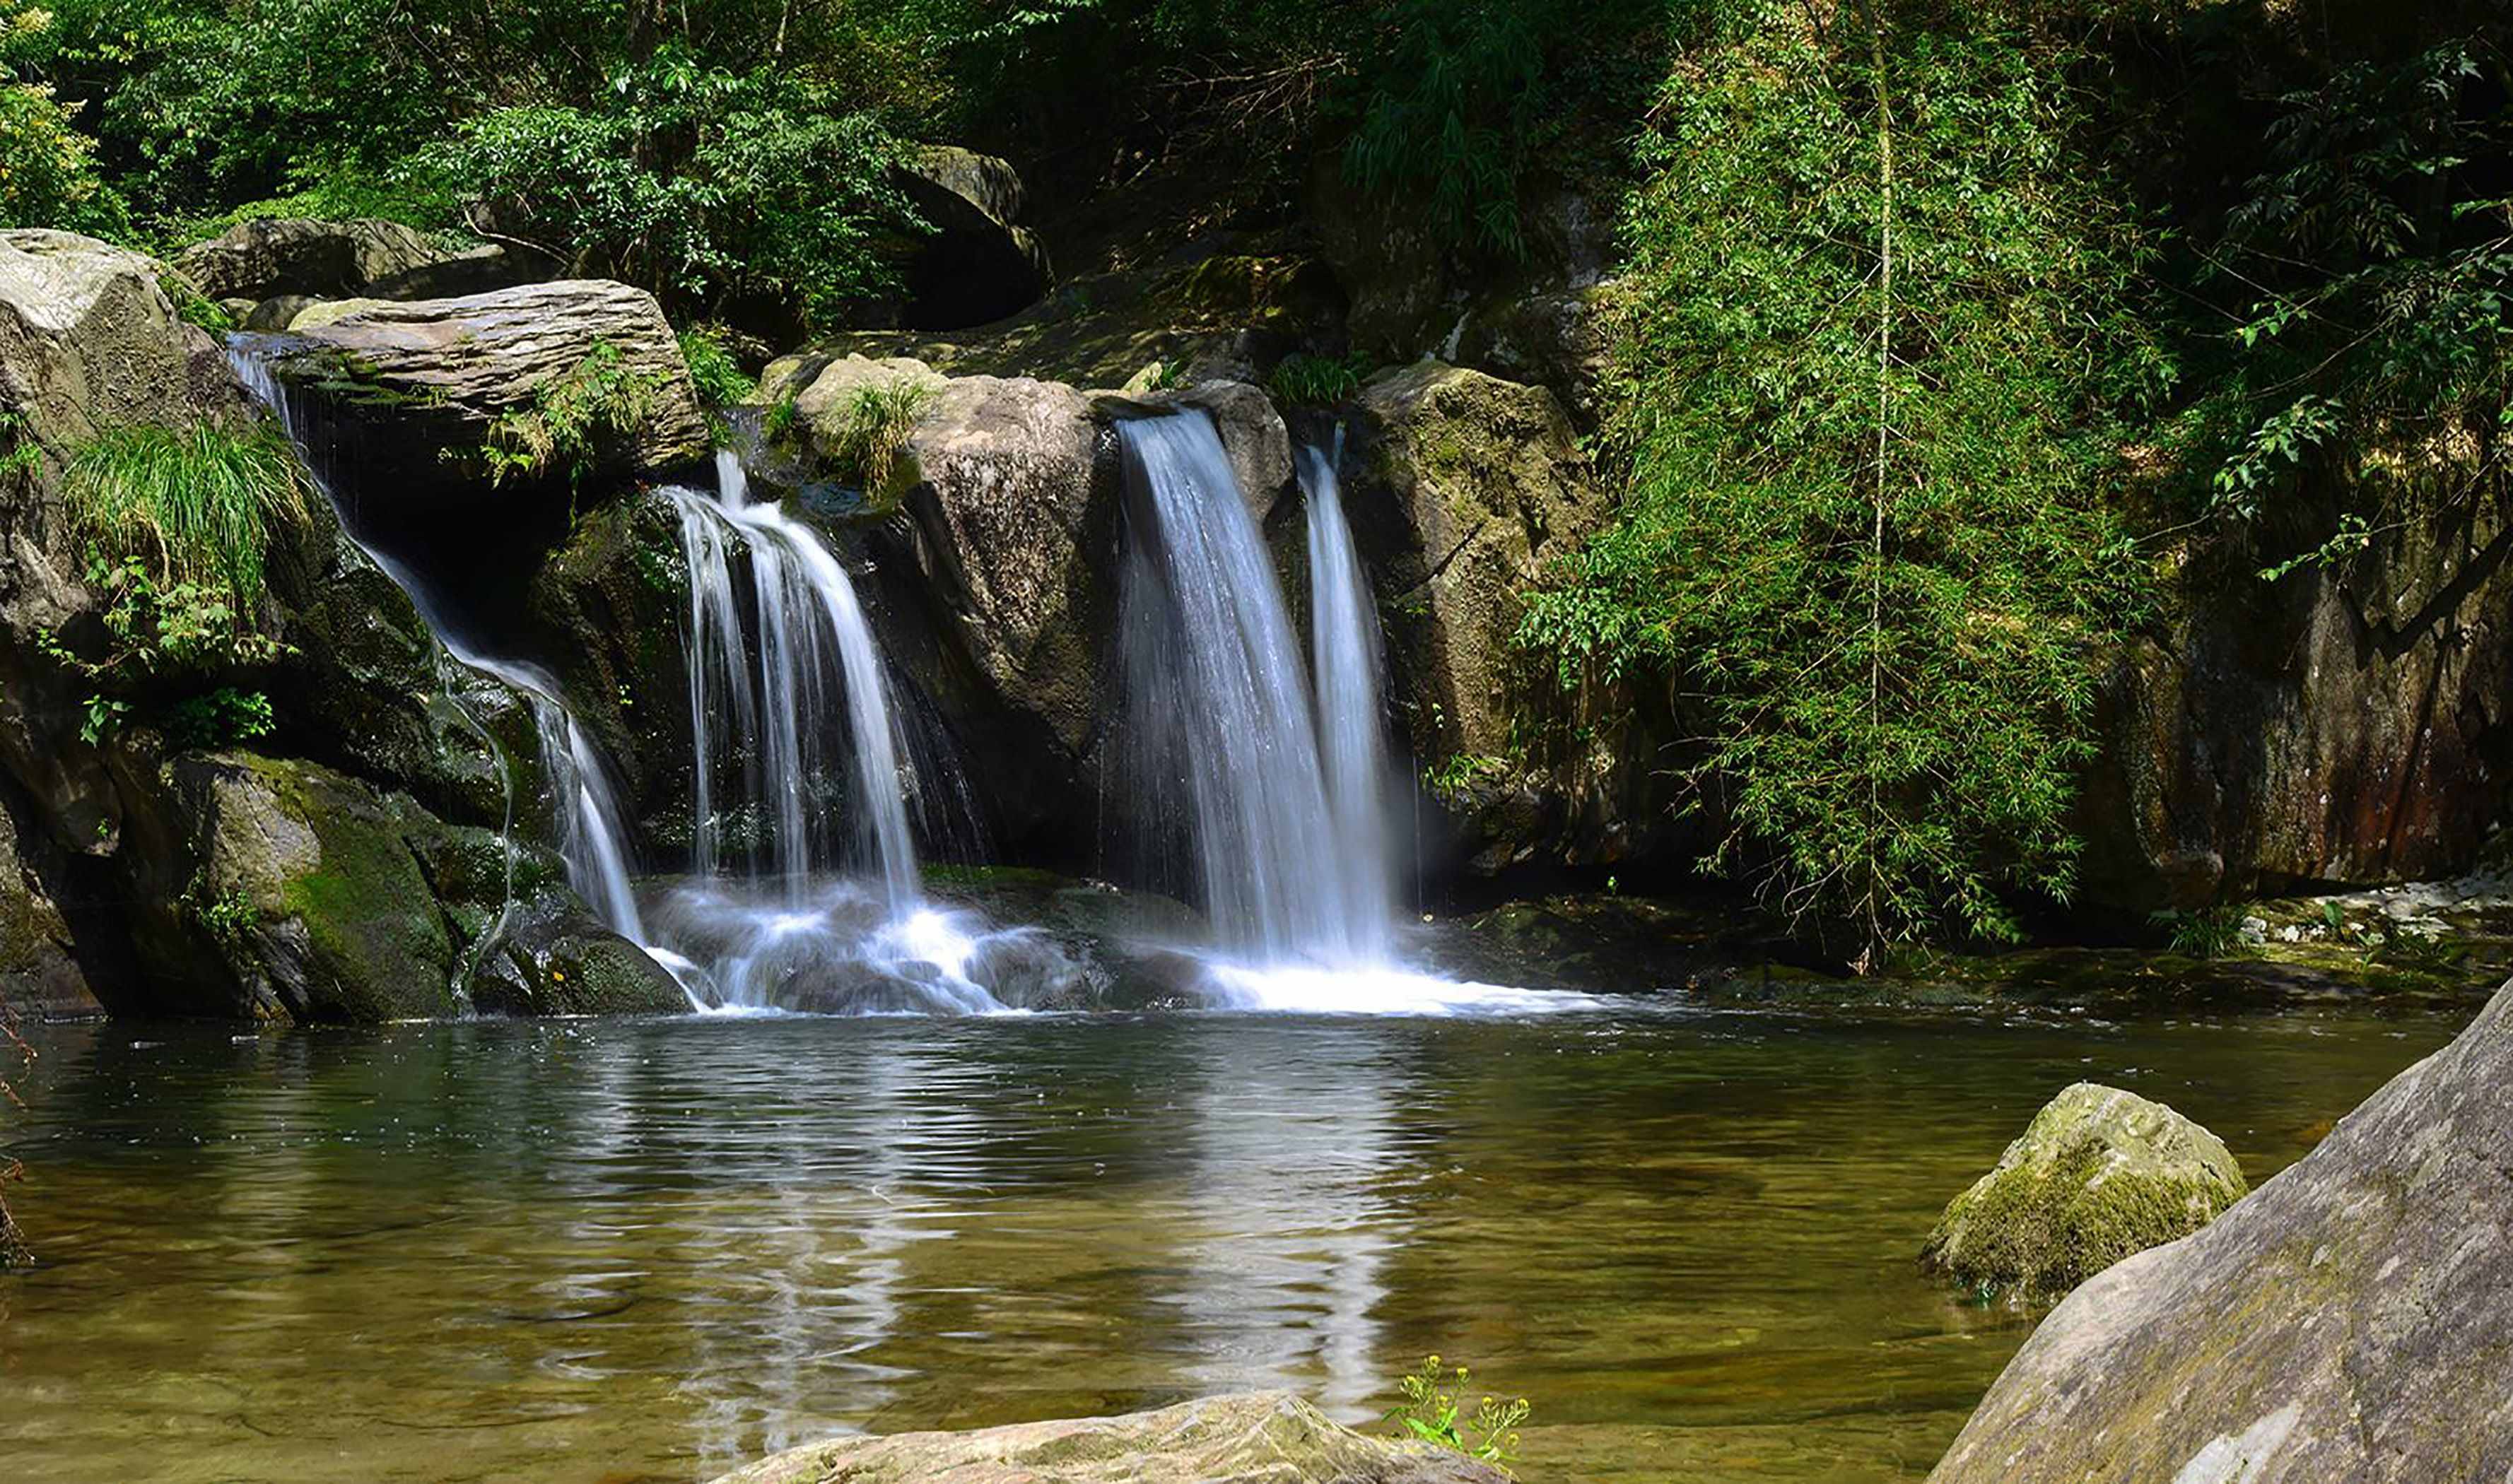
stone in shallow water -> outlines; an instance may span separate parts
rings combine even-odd
[[[1259,1392],[1205,1399],[1154,1411],[1110,1418],[1048,1421],[960,1432],[925,1432],[831,1440],[779,1454],[717,1480],[717,1484],[815,1484],[837,1478],[853,1484],[1506,1484],[1507,1474],[1463,1456],[1370,1437],[1337,1425],[1308,1404],[1286,1392]]]
[[[2131,1258],[2084,1284],[2049,1316],[2004,1373],[1933,1475],[1932,1484],[2071,1484],[2090,1479],[2191,1484],[2417,1484],[2513,1479],[2513,990],[2506,990],[2453,1044],[2401,1074],[2342,1121],[2315,1151],[2191,1238]]]
[[[2099,1084],[2080,1083],[2065,1089],[2039,1112],[2023,1136],[2009,1146],[1996,1168],[1949,1203],[1921,1254],[1923,1268],[1971,1286],[2030,1294],[2059,1294],[2135,1252],[2177,1239],[2206,1225],[2249,1190],[2236,1160],[2215,1136],[2164,1105]]]

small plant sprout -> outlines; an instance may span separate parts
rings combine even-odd
[[[1439,1354],[1426,1355],[1419,1368],[1397,1382],[1405,1400],[1385,1413],[1383,1419],[1398,1425],[1400,1435],[1469,1456],[1506,1471],[1518,1456],[1520,1428],[1532,1412],[1531,1404],[1525,1397],[1506,1402],[1488,1395],[1480,1398],[1470,1419],[1463,1412],[1463,1399],[1471,1378],[1467,1367],[1446,1368]]]

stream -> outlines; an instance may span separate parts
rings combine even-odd
[[[0,1281],[0,1445],[12,1476],[60,1484],[198,1484],[354,1477],[371,1484],[688,1484],[812,1437],[1123,1411],[1226,1389],[1285,1386],[1374,1428],[1398,1376],[1434,1350],[1495,1391],[1534,1401],[1520,1470],[1528,1480],[1863,1483],[1923,1477],[2034,1317],[1967,1302],[1920,1278],[1912,1260],[1934,1217],[2063,1084],[2094,1078],[2164,1100],[2219,1133],[2256,1183],[2304,1153],[2334,1118],[2458,1028],[2458,1014],[2393,1020],[2352,1008],[2115,1023],[2075,1016],[1737,1011],[1613,1002],[1556,1015],[1439,1019],[1198,1013],[946,1019],[774,1017],[443,1023],[263,1035],[126,1024],[48,1025],[10,1148],[31,1170],[16,1200],[43,1266]]]

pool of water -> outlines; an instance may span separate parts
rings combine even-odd
[[[0,1473],[57,1484],[303,1480],[690,1484],[776,1448],[842,1430],[960,1426],[1151,1406],[1217,1389],[1290,1386],[1357,1423],[1390,1403],[1390,1381],[1429,1351],[1472,1363],[1482,1386],[1535,1402],[1520,1471],[1532,1481],[1884,1481],[1921,1477],[2028,1329],[2031,1317],[1962,1304],[1916,1274],[1912,1258],[1935,1215],[2064,1083],[2093,1077],[2165,1100],[2217,1131],[2256,1182],[2299,1156],[2332,1120],[2458,1027],[2337,1011],[2163,1022],[1613,1010],[1460,1020],[1200,1015],[934,1021],[777,1019],[451,1024],[252,1036],[115,1025],[49,1028],[9,1147],[32,1172],[15,1199],[44,1265],[0,1283]]]

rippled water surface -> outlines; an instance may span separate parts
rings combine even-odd
[[[2062,1084],[2091,1076],[2167,1100],[2218,1131],[2257,1181],[2305,1151],[2324,1125],[2456,1027],[2340,1014],[2119,1025],[1609,1012],[1458,1021],[1208,1016],[928,1021],[765,1020],[434,1025],[254,1037],[117,1026],[51,1029],[11,1147],[33,1171],[17,1199],[45,1266],[0,1281],[0,1475],[28,1481],[533,1480],[540,1484],[690,1484],[771,1449],[839,1430],[959,1426],[1154,1405],[1216,1389],[1288,1385],[1356,1422],[1387,1405],[1386,1382],[1428,1350],[1475,1362],[1478,1382],[1536,1403],[1521,1473],[1544,1480],[1877,1481],[1921,1476],[2025,1332],[2025,1319],[1959,1305],[1916,1276],[1911,1260],[1933,1217]]]

